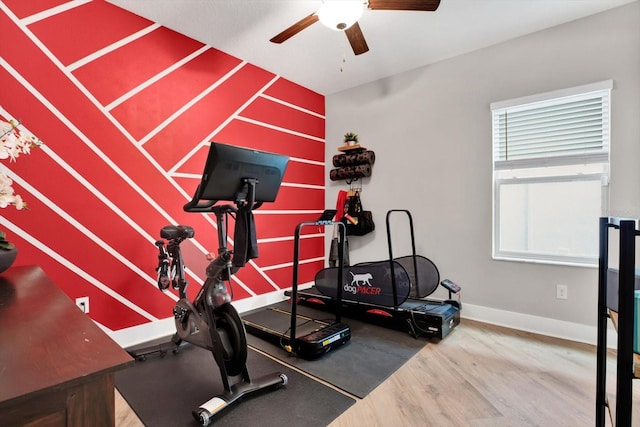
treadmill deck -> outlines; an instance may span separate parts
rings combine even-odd
[[[291,312],[288,303],[284,302],[241,316],[246,329],[250,333],[307,359],[315,358],[350,340],[351,336],[350,328],[345,324],[338,322],[330,315],[325,318],[318,319],[304,313],[305,307],[298,307],[296,317],[296,336],[293,340],[290,333],[291,325]]]
[[[425,335],[438,339],[442,339],[460,323],[460,309],[457,301],[440,301],[424,299],[408,299],[396,308],[355,301],[344,298],[341,305],[342,312],[345,316],[357,318],[382,326],[407,331],[414,336]],[[333,312],[336,308],[336,301],[330,297],[322,294],[314,287],[298,291],[299,305],[306,306]]]

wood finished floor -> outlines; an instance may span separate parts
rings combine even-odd
[[[330,424],[330,427],[391,426],[463,426],[484,427],[529,426],[578,427],[595,425],[595,394],[596,350],[594,346],[547,337],[464,319],[460,326],[439,343],[426,343],[425,347],[387,380],[366,397],[355,404]],[[116,391],[116,426],[131,427],[143,425],[121,396]],[[608,361],[608,390],[615,391],[615,354],[611,354]],[[640,426],[640,397],[634,384],[634,426]]]

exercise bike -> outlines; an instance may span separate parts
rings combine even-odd
[[[282,373],[270,374],[251,381],[246,364],[247,356],[247,343],[245,329],[238,313],[231,303],[232,299],[225,284],[236,270],[231,264],[233,253],[226,246],[226,236],[225,223],[228,215],[238,210],[232,205],[221,205],[210,208],[217,218],[219,244],[218,256],[212,260],[206,270],[207,276],[205,283],[193,301],[188,300],[186,291],[188,283],[185,279],[180,243],[186,239],[194,237],[194,231],[192,227],[184,225],[169,225],[161,228],[160,236],[168,241],[165,248],[164,241],[155,242],[159,249],[158,288],[164,291],[170,286],[178,290],[180,298],[173,310],[175,320],[176,330],[173,340],[177,347],[184,341],[211,351],[220,371],[225,391],[194,410],[193,415],[202,427],[209,425],[214,415],[244,395],[271,386],[285,386],[289,379]]]
[[[233,252],[226,247],[226,233],[225,224],[228,216],[238,210],[232,205],[221,205],[210,208],[217,218],[219,244],[218,256],[212,260],[206,270],[207,276],[204,284],[193,301],[188,300],[186,291],[188,284],[185,278],[183,260],[180,248],[181,242],[196,235],[193,228],[186,225],[168,225],[161,229],[160,236],[167,241],[166,245],[161,239],[155,243],[159,250],[158,281],[158,288],[163,291],[171,286],[178,291],[180,297],[173,310],[176,328],[176,333],[172,340],[178,349],[182,341],[211,351],[220,371],[225,392],[204,403],[193,411],[193,415],[201,426],[208,426],[214,415],[244,395],[268,387],[284,386],[289,381],[284,373],[275,373],[264,376],[252,381],[246,365],[247,355],[247,343],[245,329],[238,313],[231,303],[232,299],[225,284],[238,269],[232,267]]]
[[[230,283],[231,278],[245,263],[245,255],[239,257],[242,245],[238,240],[239,234],[255,238],[251,211],[261,206],[263,201],[273,201],[279,187],[286,162],[282,156],[212,143],[202,180],[192,200],[183,207],[186,212],[213,213],[216,219],[218,243],[217,257],[211,261],[206,270],[206,280],[193,301],[188,300],[186,289],[189,283],[185,280],[184,266],[180,245],[186,239],[193,238],[195,233],[192,227],[185,225],[169,225],[162,228],[159,235],[168,242],[156,241],[158,249],[158,287],[163,292],[171,286],[178,291],[179,298],[173,310],[176,332],[172,340],[177,349],[183,341],[211,351],[220,371],[225,391],[199,406],[192,414],[201,426],[208,426],[215,415],[246,394],[270,387],[275,389],[287,385],[288,379],[284,373],[276,372],[251,381],[247,367],[247,341],[245,329],[238,313],[231,303],[232,297],[224,282]],[[227,228],[229,215],[236,218],[235,233],[236,242],[235,253],[227,247]],[[234,205],[228,204],[215,205],[220,200],[234,201]],[[247,177],[245,168],[259,177]],[[262,192],[257,192],[256,185],[261,182]],[[212,177],[217,185],[212,186]],[[237,166],[229,169],[228,164]]]

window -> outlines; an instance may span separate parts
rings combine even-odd
[[[612,80],[589,85],[491,104],[493,127],[493,257],[499,259],[580,265],[597,265],[598,251],[598,218],[608,211],[609,141],[610,96]]]

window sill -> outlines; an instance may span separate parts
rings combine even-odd
[[[586,262],[566,260],[550,259],[524,258],[522,257],[503,255],[493,255],[492,259],[496,261],[523,262],[522,263],[553,265],[576,267],[589,268],[598,268],[598,264],[597,259],[592,262]]]

